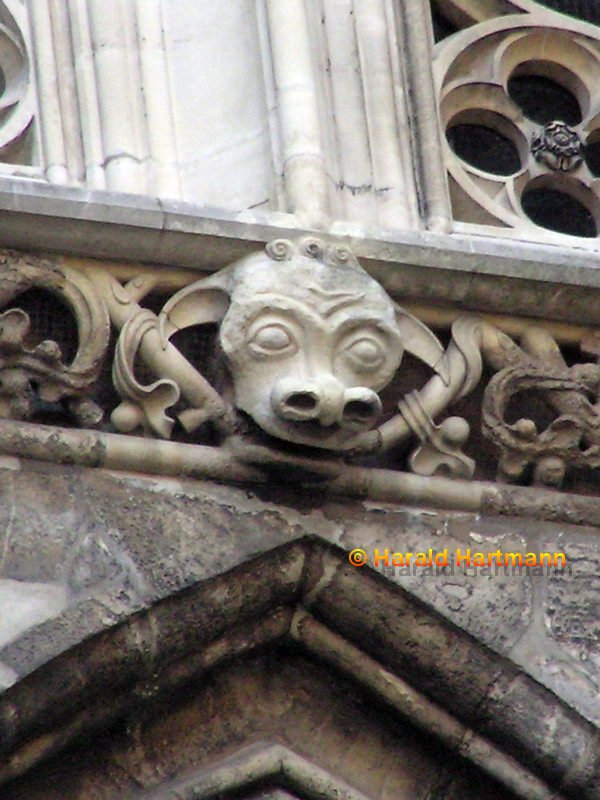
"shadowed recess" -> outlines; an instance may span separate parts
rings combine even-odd
[[[566,234],[583,237],[597,237],[597,227],[593,215],[585,206],[572,196],[556,189],[548,188],[535,188],[526,191],[523,195],[521,200],[523,209],[529,218],[536,224],[547,229]]]
[[[447,131],[447,139],[454,153],[472,166],[484,171],[499,175],[510,175],[518,171],[521,166],[519,155],[517,148],[511,140],[492,128],[487,126],[474,124],[461,124],[450,127]]]
[[[32,323],[28,337],[28,346],[32,348],[44,340],[54,340],[60,347],[64,363],[71,363],[76,355],[78,346],[78,333],[77,322],[71,310],[52,293],[38,289],[30,289],[20,295],[7,305],[7,308],[18,307],[27,313]]]
[[[588,141],[585,150],[585,161],[590,171],[595,176],[600,177],[600,136],[594,141]]]
[[[540,4],[559,12],[590,22],[600,25],[600,3],[596,0],[537,0]]]
[[[525,116],[532,120],[541,124],[545,124],[554,120],[560,120],[570,125],[578,125],[582,119],[581,111],[578,101],[570,91],[552,79],[543,75],[529,74],[519,74],[510,78],[508,82],[508,92],[513,101],[519,106]]]
[[[434,40],[436,43],[457,32],[460,29],[450,21],[443,13],[436,2],[431,2],[431,11]]]

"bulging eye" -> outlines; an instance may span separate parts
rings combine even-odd
[[[282,354],[295,347],[295,341],[290,331],[282,325],[276,324],[267,324],[257,330],[248,343],[250,350],[255,354],[260,356],[275,355]]]
[[[346,355],[349,356],[355,368],[361,371],[369,371],[378,368],[383,362],[385,357],[385,353],[380,343],[373,338],[364,336],[354,340],[345,350]]]

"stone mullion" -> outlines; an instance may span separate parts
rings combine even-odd
[[[107,188],[116,191],[146,193],[145,161],[147,154],[144,140],[143,105],[142,88],[137,77],[138,68],[136,64],[137,54],[131,52],[128,25],[131,21],[123,0],[88,0],[89,19],[104,148],[104,162]]]
[[[68,0],[68,9],[70,17],[73,52],[82,134],[85,165],[85,184],[91,188],[104,189],[106,185],[104,166],[104,152],[98,95],[94,67],[93,53],[87,4],[81,0]]]
[[[277,101],[277,113],[279,126],[287,211],[296,214],[305,225],[320,228],[327,225],[331,215],[328,174],[322,138],[322,126],[317,99],[317,83],[311,49],[311,37],[304,0],[267,0],[266,6],[269,31],[270,48]]]
[[[362,79],[358,57],[355,26],[353,22],[353,0],[324,0],[325,33],[329,50],[332,108],[340,171],[339,190],[345,218],[352,221],[375,224],[377,217],[377,209],[373,194],[373,176]]]
[[[169,81],[167,57],[164,33],[164,20],[161,0],[135,0],[135,5],[142,85],[148,89],[144,93],[144,104],[150,155],[151,173],[149,177],[152,186],[156,187],[156,194],[162,197],[180,198],[181,194],[178,170],[172,99]]]
[[[283,156],[281,134],[278,115],[277,94],[271,52],[270,34],[266,4],[266,0],[256,0],[257,26],[260,45],[260,51],[267,110],[271,160],[273,179],[274,210],[285,211],[287,205],[283,172]]]
[[[373,188],[378,202],[380,224],[386,228],[408,228],[414,225],[416,215],[412,209],[414,196],[413,183],[410,173],[406,174],[401,153],[404,139],[409,141],[408,126],[403,126],[403,131],[398,129],[391,53],[389,48],[388,29],[384,0],[361,0],[354,3],[354,14],[364,96],[364,105],[368,129],[374,180]]]
[[[71,36],[71,30],[68,7],[63,0],[49,0],[49,6],[51,19],[55,58],[57,70],[57,86],[60,105],[62,130],[65,145],[66,165],[70,182],[81,182],[84,178],[84,162],[82,136],[78,103]]]
[[[395,18],[395,0],[384,0],[384,6],[393,89],[395,102],[394,106],[396,125],[403,145],[400,149],[401,166],[407,188],[411,194],[411,202],[408,210],[410,215],[410,228],[419,227],[419,207],[412,152],[408,144],[411,140],[411,122],[407,99],[409,92],[404,83],[403,54],[400,47],[399,34]]]
[[[433,37],[429,10],[425,3],[404,3],[394,0],[392,7],[395,16],[402,73],[402,87],[400,91],[410,123],[411,141],[411,153],[419,203],[420,214],[425,227],[439,233],[450,231],[452,216],[446,171],[443,158],[432,67],[433,61]]]
[[[32,28],[33,50],[36,67],[40,116],[41,138],[45,176],[51,183],[66,184],[71,181],[67,164],[67,146],[63,124],[60,92],[59,87],[61,79],[55,49],[55,41],[53,34],[52,16],[49,0],[35,0],[29,4],[29,11]]]

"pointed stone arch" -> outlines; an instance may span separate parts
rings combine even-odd
[[[71,748],[82,764],[81,741],[98,757],[108,732],[119,726],[134,743],[133,752],[146,747],[139,738],[140,720],[158,718],[179,702],[186,686],[202,687],[210,675],[222,675],[264,653],[277,652],[277,666],[298,675],[295,658],[326,666],[327,674],[345,686],[358,686],[359,694],[438,745],[456,764],[467,764],[477,782],[491,776],[490,798],[502,783],[508,793],[497,797],[552,798],[576,796],[590,800],[597,797],[598,750],[593,727],[515,666],[399,588],[367,569],[358,570],[348,564],[346,553],[311,537],[270,551],[226,573],[177,592],[62,653],[8,690],[0,702],[3,765],[0,778],[4,782],[22,776],[12,787],[27,786],[27,774],[45,776],[44,760]],[[146,753],[144,770],[154,771],[147,790],[204,765],[190,763],[171,768]],[[264,727],[277,713],[262,709],[262,722],[252,721],[253,736],[282,735],[282,729]],[[208,722],[193,734],[206,763],[212,762]],[[315,695],[307,683],[299,710],[315,704],[327,716],[322,685]],[[236,705],[230,719],[261,707],[262,690]],[[227,744],[230,752],[252,743],[252,738],[241,734]],[[232,685],[252,686],[251,673],[238,672]],[[171,730],[193,732],[185,714]],[[121,767],[129,771],[132,748],[130,739]],[[258,666],[261,675],[279,674],[272,661],[267,668]],[[228,716],[216,706],[212,720]],[[291,677],[285,685],[292,694],[296,683]],[[64,763],[76,769],[72,754]],[[47,769],[56,771],[56,757]],[[352,714],[360,715],[360,703]]]

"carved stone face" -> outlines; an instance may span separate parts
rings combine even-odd
[[[220,322],[219,339],[233,380],[234,406],[251,417],[266,433],[281,440],[329,450],[347,450],[358,444],[359,436],[376,423],[382,411],[378,392],[386,386],[397,370],[405,350],[422,360],[448,385],[449,369],[442,344],[427,327],[391,300],[382,287],[362,269],[350,251],[341,245],[329,245],[311,237],[296,243],[282,239],[271,241],[263,251],[249,256],[203,280],[184,288],[166,303],[158,319],[162,342],[184,327]],[[191,399],[196,408],[184,413],[191,419],[197,411],[205,421],[214,402],[214,390],[201,379],[192,383]]]
[[[382,288],[364,272],[350,265],[327,265],[317,260],[299,255],[291,260],[275,263],[266,259],[238,266],[233,276],[230,304],[221,324],[221,344],[228,361],[234,382],[236,406],[249,415],[267,433],[290,442],[330,449],[343,449],[352,446],[353,439],[376,422],[382,410],[377,392],[388,383],[400,364],[403,348],[394,305]]]

